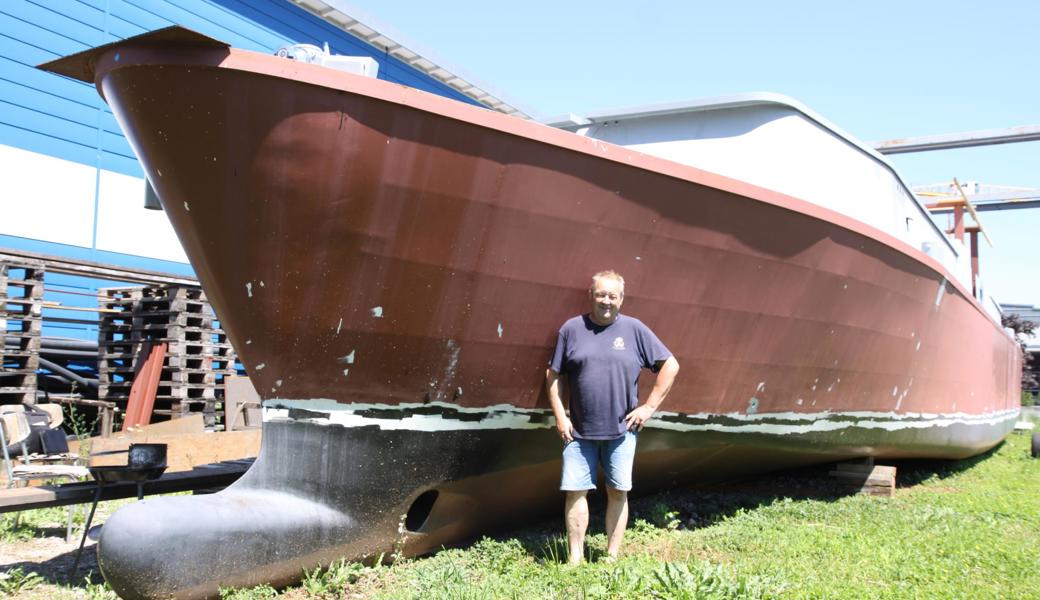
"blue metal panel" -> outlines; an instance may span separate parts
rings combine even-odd
[[[26,108],[0,100],[0,114],[4,115],[3,120],[7,124],[27,129],[61,140],[76,144],[89,146],[96,144],[97,130],[89,125],[31,109]]]
[[[176,262],[60,244],[0,234],[0,249],[12,248],[82,260],[87,260],[130,268],[166,272],[181,275],[195,276],[190,265]],[[119,281],[47,272],[45,280],[45,300],[58,302],[63,306],[97,308],[96,295],[98,288],[140,285]],[[43,330],[43,335],[97,340],[97,326],[75,323],[56,323],[50,320]],[[53,317],[86,320],[97,319],[97,314],[92,312],[65,310],[58,308],[45,308],[45,318]]]
[[[258,38],[263,32],[246,19],[203,0],[184,3],[176,3],[165,1],[117,0],[112,3],[111,14],[131,21],[143,11],[166,22],[163,26],[178,24],[221,40],[239,48],[266,52],[270,47]]]
[[[284,0],[46,0],[1,0],[0,5],[0,143],[140,178],[142,170],[113,116],[91,85],[36,70],[35,65],[88,48],[177,23],[242,48],[267,53],[294,43],[328,44],[333,53],[372,57],[380,63],[379,77],[475,105],[473,100]],[[191,265],[0,234],[0,246],[135,268],[192,275]],[[50,273],[46,277],[47,298],[72,307],[95,308],[97,288],[128,285],[120,282]],[[96,339],[96,327],[84,324],[51,322],[44,330],[44,335]],[[47,316],[74,319],[95,319],[97,313],[47,308]]]
[[[296,43],[327,44],[337,54],[372,57],[380,63],[379,77],[472,104],[477,104],[455,90],[284,0],[22,0],[0,0],[0,144],[11,146],[139,178],[143,171],[108,107],[103,103],[93,86],[37,70],[35,65],[87,48],[178,23],[241,48],[270,53],[283,46]],[[0,234],[0,246],[130,267],[192,275],[190,265]],[[48,285],[66,285],[93,293],[97,288],[120,283],[85,280],[74,282],[48,276]],[[48,334],[91,338],[97,333],[79,325],[70,324]]]
[[[85,47],[91,47],[111,40],[105,38],[102,28],[104,23],[104,13],[74,1],[70,2],[52,3],[50,8],[39,5],[29,0],[22,2],[7,2],[0,5],[0,12],[32,26],[52,32],[56,35],[69,39]]]
[[[197,0],[178,4],[168,0],[67,0],[58,4],[36,0],[9,0],[0,4],[0,119],[0,144],[20,147],[95,166],[100,162],[125,174],[139,176],[141,172],[115,121],[91,86],[35,70],[33,65],[95,45],[177,23],[241,47],[267,53],[290,43],[328,43],[335,53],[370,56],[380,62],[380,77],[466,102],[474,102],[453,89],[419,72],[284,0]]]

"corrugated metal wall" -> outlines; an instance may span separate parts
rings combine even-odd
[[[187,274],[192,273],[188,264],[108,249],[98,243],[99,202],[104,210],[102,184],[116,175],[143,177],[140,167],[113,116],[92,86],[37,70],[35,65],[85,49],[177,23],[244,49],[270,53],[282,46],[295,43],[328,44],[333,53],[373,57],[380,63],[379,77],[472,104],[476,103],[454,90],[284,0],[0,0],[0,150],[6,150],[0,161],[0,223],[7,222],[0,236],[0,246],[139,268]],[[93,307],[96,288],[119,284],[48,273],[48,297],[67,306]],[[89,338],[96,336],[96,329],[86,325],[51,321],[44,334]],[[89,318],[90,313],[46,309],[45,315],[61,318]],[[141,209],[135,199],[133,218],[145,223],[157,215]],[[70,180],[64,188],[41,180]],[[78,224],[77,236],[65,235],[64,230]],[[32,164],[34,173],[26,176],[24,164]],[[75,189],[74,199],[62,189]]]
[[[284,45],[296,43],[328,44],[334,53],[374,57],[380,64],[379,77],[470,103],[475,103],[450,87],[415,70],[395,58],[384,55],[363,42],[283,0],[187,0],[179,2],[156,0],[8,0],[0,1],[0,143],[128,175],[141,176],[141,170],[115,120],[92,86],[36,70],[34,65],[87,48],[175,24],[191,28],[241,48],[270,53]]]

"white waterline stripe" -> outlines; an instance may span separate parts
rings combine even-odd
[[[349,427],[376,426],[383,430],[443,431],[456,430],[545,429],[555,427],[550,411],[539,409],[520,409],[504,404],[493,407],[467,409],[444,403],[405,405],[334,404],[334,409],[320,408],[311,400],[272,400],[265,402],[264,421],[294,421]],[[833,412],[811,413],[818,418],[808,419],[806,414],[790,413],[775,413],[755,416],[759,420],[770,418],[777,420],[812,421],[805,424],[762,423],[756,422],[736,425],[713,421],[733,421],[735,413],[715,415],[700,413],[696,415],[682,415],[678,413],[661,413],[645,425],[649,428],[679,431],[709,431],[785,435],[832,431],[851,428],[878,429],[890,431],[962,425],[997,425],[1019,417],[1020,409],[1009,409],[977,415],[959,413],[936,415],[917,413],[904,414],[868,412]],[[406,412],[409,408],[446,409],[459,413],[487,415],[479,420],[463,420],[440,414],[415,414],[397,418],[385,418],[355,414],[359,411],[377,411]],[[289,416],[291,408],[317,414],[313,416]],[[791,414],[797,414],[799,419],[784,419]],[[531,416],[542,417],[533,423]],[[689,422],[700,420],[708,423]]]
[[[742,421],[804,421],[813,422],[834,417],[859,419],[910,420],[933,419],[976,419],[1002,415],[1019,414],[1020,410],[1015,408],[977,414],[961,412],[949,413],[854,411],[780,412],[771,412],[750,414],[733,412],[725,413],[681,413],[669,411],[656,411],[655,417],[677,417],[689,420],[699,419],[712,420],[720,418]],[[518,414],[552,416],[552,410],[538,408],[532,409],[516,407],[505,403],[483,407],[466,407],[444,402],[385,404],[359,403],[343,403],[328,399],[277,399],[264,400],[264,407],[283,407],[318,412],[353,412],[378,410],[393,411],[429,410],[434,407],[465,414],[495,414],[506,412]]]

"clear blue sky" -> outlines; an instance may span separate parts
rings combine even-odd
[[[539,117],[756,91],[771,91],[793,96],[863,141],[1040,124],[1040,49],[1037,45],[1040,1],[797,1],[643,1],[525,0],[521,2],[349,0],[349,4],[400,34],[400,42],[412,42]],[[1008,145],[889,156],[909,185],[958,180],[1040,188],[1040,141]],[[1002,302],[1040,304],[1040,270],[1035,265],[1040,209],[983,213],[982,220],[996,246],[982,248],[982,275],[988,289]]]

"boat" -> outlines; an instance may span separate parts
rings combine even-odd
[[[303,62],[244,51],[178,26],[66,56],[41,68],[95,84],[125,131],[220,319],[264,401],[261,455],[240,481],[213,495],[149,499],[120,508],[105,524],[98,546],[100,570],[123,598],[211,598],[222,587],[291,584],[305,570],[343,558],[408,556],[559,511],[560,447],[543,383],[557,330],[566,319],[585,310],[590,274],[611,267],[627,279],[626,311],[660,334],[684,368],[664,406],[641,433],[634,482],[639,492],[852,458],[965,458],[994,447],[1009,433],[1019,412],[1019,347],[956,271],[965,255],[925,218],[884,224],[781,185],[804,174],[760,180],[654,154],[653,119],[625,133],[637,144],[631,148],[597,138],[589,118],[554,127],[488,111],[396,84]],[[784,130],[791,116],[833,138],[872,179],[887,164],[789,102],[762,97],[737,101],[714,113],[740,132]],[[799,159],[807,174],[827,177],[829,150]],[[880,184],[886,194],[902,188],[895,175]],[[798,155],[799,138],[773,150]],[[899,208],[923,214],[912,194]],[[709,142],[726,136],[703,126]]]

